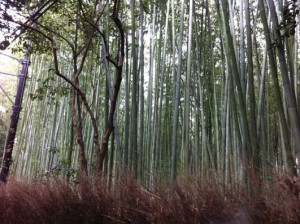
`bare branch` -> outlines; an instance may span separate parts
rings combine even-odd
[[[91,45],[92,44],[93,34],[89,37],[89,39],[86,45],[84,53],[82,57],[82,58],[79,68],[77,72],[77,74],[75,74],[75,79],[78,78],[83,69],[84,63],[86,58]]]
[[[14,35],[21,29],[20,33],[17,35],[15,37],[11,42],[11,43],[13,42],[25,32],[25,29],[22,29],[22,27],[27,27],[24,24],[28,25],[29,24],[33,22],[35,22],[44,14],[60,0],[54,0],[49,6],[49,3],[53,0],[49,0],[46,2],[41,6],[31,15],[29,17],[22,26],[21,28],[17,28],[16,31],[15,29],[11,35],[12,36]]]

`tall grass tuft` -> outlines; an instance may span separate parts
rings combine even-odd
[[[271,223],[300,224],[300,178],[278,178],[264,184],[259,194],[252,198],[234,188],[222,185],[213,181],[203,181],[180,179],[169,189],[161,189],[156,192],[151,192],[142,186],[137,184],[132,178],[128,177],[126,181],[114,183],[114,187],[109,189],[106,182],[96,178],[83,181],[79,184],[73,185],[59,179],[53,179],[45,181],[31,182],[10,180],[6,186],[0,186],[0,223],[10,224],[45,223],[119,223],[184,223],[239,224],[266,224]]]

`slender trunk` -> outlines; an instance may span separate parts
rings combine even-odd
[[[240,16],[239,14],[240,18],[240,75],[242,90],[243,95],[245,100],[246,100],[246,83],[245,64],[245,45],[244,30],[245,26],[244,25],[244,0],[241,0],[240,3],[240,10],[239,8]],[[246,2],[245,10],[246,12],[246,17],[247,15],[247,0]],[[248,33],[247,34],[247,45],[248,43]],[[246,19],[246,27],[247,25],[247,17]],[[247,54],[248,52],[248,45],[247,47]],[[246,31],[248,32],[248,30]]]
[[[130,136],[131,144],[131,153],[132,168],[134,176],[137,177],[137,169],[138,165],[137,162],[138,158],[137,143],[137,137],[138,119],[137,121],[138,115],[138,82],[137,63],[136,48],[136,44],[135,37],[136,39],[135,16],[135,12],[134,14],[135,6],[135,0],[131,0],[131,28],[132,26],[131,33],[131,43],[132,65],[132,70],[131,68],[132,76],[132,95],[131,120],[131,132]]]
[[[129,106],[130,102],[129,101],[130,91],[129,72],[129,62],[128,51],[129,46],[128,41],[128,34],[126,34],[126,53],[125,76],[126,74],[125,81],[125,124],[124,145],[123,158],[123,164],[124,168],[128,169],[128,161],[129,143],[129,138],[130,130],[129,126],[130,122],[130,110]]]
[[[140,26],[140,45],[141,43],[139,56],[140,56],[139,62],[140,72],[140,127],[139,131],[140,135],[139,141],[138,160],[138,179],[142,181],[143,173],[143,165],[144,135],[144,12],[142,6],[143,3],[142,0],[139,0],[140,10],[140,22],[139,20]]]
[[[191,75],[191,58],[192,38],[192,31],[193,11],[193,0],[190,0],[189,5],[189,20],[188,39],[187,60],[187,72],[186,76],[185,93],[185,105],[184,110],[185,108],[184,115],[184,126],[183,124],[184,130],[183,150],[184,154],[184,162],[186,171],[188,171],[189,163],[190,151],[189,147],[190,121],[190,95]]]
[[[260,163],[260,151],[257,139],[256,114],[255,116],[256,104],[255,100],[254,83],[253,58],[252,37],[252,33],[250,21],[250,11],[249,0],[246,0],[245,8],[246,16],[246,20],[247,42],[247,53],[248,69],[249,85],[248,87],[249,91],[250,115],[249,124],[250,132],[252,143],[252,147],[254,150],[252,153],[253,159],[254,171],[256,172],[256,176],[259,177]]]
[[[177,174],[177,157],[178,143],[177,145],[178,129],[179,109],[179,102],[180,98],[179,94],[181,70],[182,54],[183,31],[184,19],[184,13],[185,9],[184,4],[184,0],[181,0],[181,6],[180,27],[179,40],[178,61],[178,66],[176,79],[174,79],[175,87],[174,91],[175,91],[174,107],[173,114],[173,124],[172,145],[172,161],[171,166],[172,180],[175,181]],[[173,14],[172,12],[173,16],[176,16]]]

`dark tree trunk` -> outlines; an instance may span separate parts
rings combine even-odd
[[[118,16],[120,4],[120,0],[115,0],[114,3],[113,12],[111,17],[115,24],[118,29],[120,37],[120,48],[119,52],[120,54],[118,59],[117,62],[113,61],[109,56],[109,55],[106,56],[108,61],[112,63],[115,66],[116,70],[114,88],[114,90],[109,110],[108,125],[106,129],[103,134],[101,146],[98,150],[97,157],[96,169],[96,173],[101,174],[103,170],[103,164],[108,148],[108,144],[110,136],[114,129],[114,123],[113,125],[114,115],[117,105],[117,101],[121,85],[122,77],[123,64],[125,53],[124,47],[125,45],[125,34],[122,23]]]

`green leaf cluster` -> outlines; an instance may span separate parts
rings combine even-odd
[[[296,20],[296,15],[300,14],[299,13],[299,8],[296,3],[297,2],[293,0],[291,1],[287,1],[284,7],[283,6],[282,16],[282,20],[279,26],[280,31],[281,35],[286,37],[293,36],[295,33],[295,29],[297,25]]]
[[[38,100],[40,101],[45,99],[45,97],[47,97],[51,99],[50,101],[55,101],[55,96],[58,94],[59,97],[62,97],[68,95],[70,91],[70,87],[66,85],[63,85],[55,86],[54,81],[55,81],[54,77],[51,76],[47,78],[42,82],[42,85],[37,88],[34,93],[30,93],[30,99],[33,100]]]

